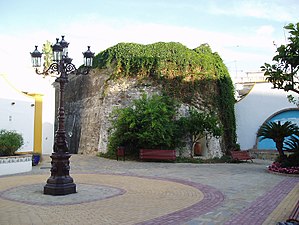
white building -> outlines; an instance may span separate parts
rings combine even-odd
[[[5,75],[1,74],[0,75],[0,129],[13,130],[23,135],[24,141],[24,145],[17,152],[37,152],[43,154],[51,154],[52,150],[54,135],[53,129],[54,119],[54,111],[53,107],[54,103],[54,89],[50,85],[49,88],[52,92],[53,96],[33,93],[24,93],[16,89],[9,81]]]
[[[298,99],[299,96],[294,93],[283,91],[285,90],[273,89],[273,84],[263,81],[261,82],[264,78],[258,75],[264,75],[260,72],[258,73],[252,73],[247,75],[246,80],[243,76],[243,82],[236,83],[236,87],[239,87],[239,93],[243,97],[235,104],[235,109],[237,129],[237,142],[239,143],[242,150],[255,149],[276,149],[270,142],[266,146],[257,140],[257,132],[262,124],[268,121],[273,121],[281,120],[279,121],[291,120],[295,121],[298,119],[299,111],[298,107],[294,104],[288,101],[287,96],[291,94]],[[243,92],[241,91],[247,89],[247,95]],[[243,89],[240,88],[241,86],[246,87]],[[250,77],[251,74],[255,76]]]

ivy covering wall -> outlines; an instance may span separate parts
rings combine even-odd
[[[208,44],[204,44],[194,49],[190,49],[179,43],[171,42],[169,43],[159,42],[152,44],[146,45],[131,43],[120,43],[96,55],[94,62],[94,67],[102,69],[110,67],[114,69],[111,79],[116,79],[124,77],[133,77],[138,78],[141,84],[152,85],[161,85],[166,94],[180,101],[194,106],[202,110],[212,111],[218,114],[224,128],[224,133],[223,137],[226,150],[228,150],[236,143],[236,126],[234,108],[235,103],[233,85],[227,69],[218,53],[213,53]]]

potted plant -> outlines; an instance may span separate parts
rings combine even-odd
[[[0,129],[0,176],[3,175],[13,174],[18,173],[27,172],[31,170],[32,169],[31,156],[32,155],[24,154],[16,154],[16,152],[23,144],[23,139],[22,135],[14,131],[10,131],[2,129],[1,131]]]
[[[41,155],[39,153],[35,153],[35,151],[32,155],[32,165],[34,166],[38,165],[38,164],[40,160]]]
[[[2,129],[1,131],[0,129],[0,156],[13,156],[18,149],[23,145],[23,138],[21,134],[20,134],[15,131],[10,131]]]

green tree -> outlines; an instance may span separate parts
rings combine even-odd
[[[206,136],[214,136],[218,137],[222,135],[223,131],[223,130],[216,115],[212,114],[208,114],[203,112],[199,112],[199,111],[193,108],[192,107],[189,111],[189,116],[180,118],[181,127],[185,135],[187,135],[188,139],[191,140],[190,145],[190,155],[192,158],[193,154],[193,148],[196,142],[197,142],[202,138]]]
[[[294,153],[292,154],[290,154],[286,160],[282,161],[282,166],[285,167],[299,167],[299,135],[298,133],[294,136],[293,136],[285,142],[285,150],[292,152]]]
[[[276,51],[277,53],[273,58],[273,64],[265,63],[261,68],[264,73],[267,81],[273,84],[274,88],[281,89],[285,91],[291,91],[299,94],[299,82],[298,78],[299,62],[299,23],[295,24],[291,23],[284,27],[289,32],[288,43],[284,45],[279,46]],[[288,95],[289,100],[294,101],[294,98],[290,95]]]
[[[51,42],[47,40],[45,44],[43,44],[43,47],[42,52],[44,56],[44,63],[43,65],[45,69],[49,68],[49,67],[53,61],[52,59],[53,55],[52,51]]]
[[[287,121],[283,124],[281,124],[279,120],[278,123],[273,122],[269,122],[262,125],[259,130],[257,134],[257,136],[261,138],[260,140],[267,139],[271,139],[275,142],[276,146],[277,149],[281,158],[286,158],[283,150],[284,146],[284,142],[286,138],[290,137],[298,133],[299,127],[295,124],[293,124],[289,121]]]
[[[151,98],[144,94],[140,99],[134,101],[132,106],[115,110],[112,115],[112,125],[111,134],[109,135],[108,152],[109,150],[112,154],[118,146],[124,146],[128,149],[133,151],[136,153],[141,148],[171,149],[175,148],[178,144],[179,140],[176,133],[177,127],[175,120],[177,105],[174,100],[166,96],[153,95]]]
[[[295,152],[296,154],[296,151],[298,155],[299,153],[299,136],[298,136],[299,134],[294,135],[296,136],[292,136],[285,142],[285,146],[284,149],[288,151]]]

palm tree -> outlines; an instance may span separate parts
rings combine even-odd
[[[283,146],[285,139],[286,138],[294,135],[299,131],[299,127],[295,124],[293,124],[289,121],[288,121],[281,125],[280,121],[279,120],[278,123],[273,122],[269,122],[262,125],[259,130],[257,134],[258,137],[261,137],[261,140],[266,139],[272,139],[275,143],[280,156],[285,159],[285,156],[283,150]]]
[[[298,152],[299,154],[299,138],[297,133],[296,136],[293,136],[285,142],[286,148],[285,146],[285,150],[294,152]]]

